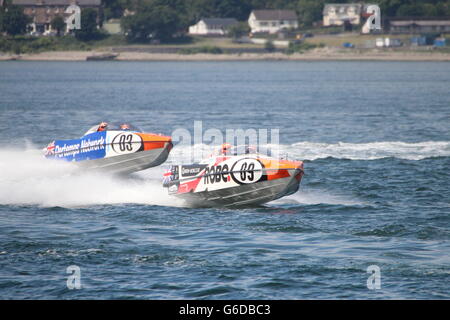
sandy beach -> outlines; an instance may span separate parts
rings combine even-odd
[[[350,51],[339,50],[327,48],[321,48],[302,53],[297,53],[289,55],[282,53],[254,53],[232,54],[204,54],[206,53],[192,54],[160,53],[132,52],[121,52],[114,60],[123,61],[246,61],[269,60],[308,61],[334,61],[338,60],[349,61],[361,60],[362,61],[374,60],[387,61],[450,61],[450,53],[431,51],[394,51],[380,50],[360,51],[356,50]],[[101,56],[109,51],[52,51],[33,54],[11,55],[13,54],[0,54],[0,60],[46,61],[86,61],[87,57],[97,56]]]

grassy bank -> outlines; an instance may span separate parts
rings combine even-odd
[[[330,52],[352,55],[369,53],[371,48],[364,45],[369,42],[374,43],[375,39],[381,37],[388,37],[401,39],[406,44],[411,35],[392,36],[388,35],[363,35],[356,33],[343,33],[335,35],[325,34],[317,35],[310,37],[299,43],[291,43],[288,48],[277,48],[263,44],[245,43],[238,43],[229,38],[191,37],[189,41],[160,44],[150,44],[128,43],[124,36],[116,35],[104,36],[101,40],[89,41],[81,41],[72,36],[52,37],[35,37],[27,36],[5,37],[0,36],[0,53],[6,53],[6,55],[42,54],[46,52],[68,52],[113,51],[121,53],[132,52],[154,54],[179,54],[183,55],[210,54],[214,55],[227,54],[244,54],[248,53],[261,54],[275,52],[290,55],[295,53],[306,54],[316,49],[324,48]],[[446,54],[450,53],[450,46],[439,48],[430,46],[416,47],[406,45],[398,48],[381,48],[376,50],[383,52],[397,51],[406,53],[435,52]],[[356,48],[347,49],[341,46],[346,42],[352,43]]]
[[[43,37],[21,36],[10,37],[4,36],[0,36],[0,52],[19,54],[36,53],[51,51],[88,51],[114,45],[122,45],[127,44],[123,36],[105,36],[102,40],[88,41],[81,41],[72,36],[66,35],[68,36],[54,37]]]

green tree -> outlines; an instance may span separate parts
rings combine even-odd
[[[66,25],[66,24],[63,17],[58,15],[59,16],[56,16],[52,19],[51,24],[52,29],[56,30],[57,31],[57,35],[60,36],[61,34],[61,30],[62,32]]]
[[[424,14],[424,9],[423,4],[418,3],[415,3],[411,4],[404,4],[399,7],[396,13],[397,16],[423,16]]]
[[[274,52],[276,48],[275,47],[272,41],[270,40],[269,40],[265,42],[265,50],[269,52]]]
[[[8,10],[2,12],[0,20],[1,21],[0,30],[6,32],[7,34],[14,35],[24,34],[27,30],[27,26],[30,22],[30,18],[23,13],[23,9],[18,6],[8,6]]]
[[[122,17],[124,10],[127,8],[131,9],[132,3],[131,1],[125,0],[103,0],[102,3],[104,7],[104,15],[106,20],[113,18],[118,18]]]
[[[121,18],[121,25],[129,41],[147,42],[153,39],[159,40],[162,42],[166,42],[173,38],[174,34],[178,31],[180,18],[175,10],[167,5],[154,5],[154,3],[143,3],[134,15]]]
[[[446,2],[440,2],[436,4],[436,9],[438,17],[439,16],[450,16],[450,1]]]
[[[248,17],[251,11],[251,8],[249,4],[242,0],[214,0],[213,7],[214,5],[214,12],[216,17],[224,17],[235,18],[239,20],[247,20]]]
[[[313,22],[322,20],[322,13],[325,1],[321,0],[299,0],[297,5],[297,9],[299,18],[300,26],[307,27],[312,26]]]
[[[3,7],[0,7],[0,33],[3,32],[3,19],[4,11]]]
[[[249,34],[250,32],[250,28],[247,22],[240,22],[229,27],[228,30],[228,35],[233,38],[236,39],[240,38]]]
[[[90,8],[86,8],[81,11],[81,29],[75,31],[75,35],[77,39],[84,41],[95,40],[100,38],[101,34],[97,28],[97,10]]]

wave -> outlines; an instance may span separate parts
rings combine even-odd
[[[420,160],[433,157],[446,156],[450,156],[450,141],[431,141],[412,143],[397,141],[387,141],[385,142],[355,143],[343,143],[345,142],[331,143],[301,142],[295,143],[289,146],[284,145],[280,147],[280,153],[284,152],[295,158],[307,160],[313,160],[330,157],[338,159],[361,160],[372,160],[390,157],[409,160]]]
[[[309,160],[313,160],[331,157],[338,159],[361,160],[373,160],[391,157],[396,158],[410,160],[420,160],[428,158],[444,156],[450,156],[450,141],[430,141],[411,143],[397,141],[393,141],[362,143],[347,143],[343,142],[333,143],[306,142],[299,142],[288,145],[264,145],[263,148],[269,148],[277,152],[281,156],[287,156],[292,159]],[[197,144],[193,146],[175,146],[167,163],[173,163],[179,161],[187,162],[198,161],[212,153],[218,147],[204,144]]]
[[[270,202],[269,204],[277,205],[281,205],[285,204],[290,205],[316,205],[321,204],[332,205],[355,206],[362,206],[369,205],[369,203],[360,200],[346,195],[337,194],[333,194],[326,190],[306,190],[300,187],[300,191],[292,195]]]
[[[91,171],[82,170],[72,164],[60,161],[51,161],[42,157],[41,151],[30,145],[24,150],[8,148],[4,147],[0,148],[0,204],[7,205],[38,205],[48,207],[56,206],[67,207],[128,203],[169,206],[184,206],[182,201],[168,195],[166,190],[161,187],[161,179],[164,168],[171,164],[192,161],[192,150],[196,150],[196,159],[209,155],[216,147],[202,144],[191,147],[181,146],[174,148],[165,165],[140,172],[125,178]],[[389,157],[412,160],[419,160],[432,157],[450,156],[450,141],[431,141],[414,143],[394,142],[348,143],[332,143],[300,142],[289,145],[281,145],[278,149],[280,154],[287,154],[289,158],[312,160],[330,157],[340,159],[363,160],[371,160]],[[313,195],[303,194],[286,200],[306,204],[320,203],[355,204],[352,200],[331,196],[326,199]]]

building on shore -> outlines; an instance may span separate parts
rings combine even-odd
[[[120,20],[121,19],[111,19],[109,20],[104,22],[102,26],[103,30],[107,32],[109,34],[114,35],[123,34],[123,31],[121,27]]]
[[[201,18],[196,24],[189,27],[189,34],[196,35],[204,35],[206,36],[211,35],[222,36],[227,34],[230,27],[238,23],[237,19],[231,18]]]
[[[253,10],[250,14],[248,21],[252,33],[276,33],[282,30],[289,29],[298,29],[298,18],[296,12],[293,10]]]
[[[362,5],[357,3],[349,4],[339,4],[325,4],[323,11],[323,26],[343,26],[346,24],[354,25],[358,25],[361,23]]]
[[[362,25],[362,29],[361,32],[365,34],[371,32],[371,30],[368,26],[368,17],[372,15],[372,13],[368,13],[368,8],[373,4],[368,4],[352,3],[342,4],[334,3],[332,4],[325,4],[323,11],[323,20],[322,25],[326,27],[333,26],[343,26],[347,30],[352,30],[356,26]]]
[[[24,7],[24,13],[32,19],[32,21],[29,26],[32,33],[47,35],[56,32],[51,26],[51,22],[55,17],[60,16],[65,19],[70,15],[65,13],[65,11],[69,6],[74,4],[80,7],[81,9],[90,8],[97,10],[98,16],[98,23],[100,23],[102,11],[101,0],[13,0],[11,4]]]
[[[450,17],[445,18],[439,17],[440,18],[424,17],[407,17],[403,18],[393,18],[388,20],[388,24],[389,32],[395,34],[413,34],[436,33],[450,33]]]

